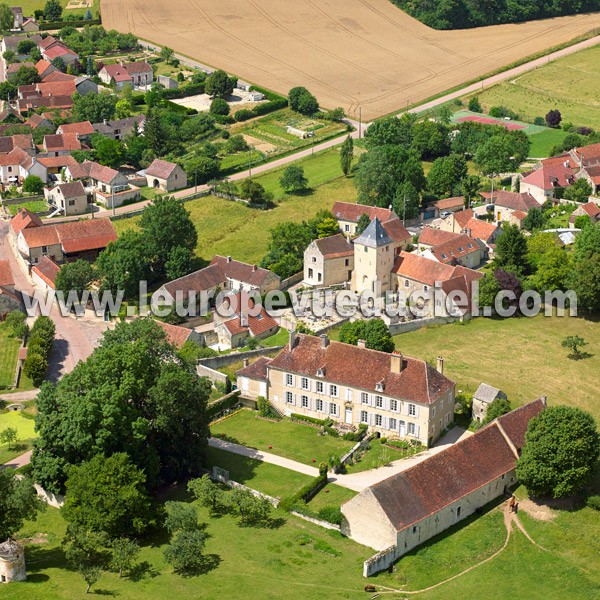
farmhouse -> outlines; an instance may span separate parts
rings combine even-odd
[[[86,191],[81,182],[64,183],[60,184],[51,189],[47,188],[44,189],[44,195],[48,203],[52,209],[65,216],[82,214],[88,211],[88,199]]]
[[[232,259],[230,256],[225,257],[217,255],[211,261],[211,266],[216,265],[219,267],[224,276],[225,288],[232,291],[248,291],[257,290],[262,296],[270,291],[279,289],[281,285],[281,280],[279,276],[269,270]]]
[[[352,272],[354,268],[354,248],[351,242],[342,234],[335,235],[315,240],[308,246],[304,253],[304,275],[303,284],[308,286],[325,287],[342,284],[352,279]]]
[[[516,483],[516,462],[525,443],[525,434],[529,421],[545,409],[546,397],[542,397],[501,417],[478,432],[408,469],[366,489],[342,506],[343,519],[342,532],[358,542],[381,552],[365,562],[363,575],[368,576],[386,568],[406,553],[474,513],[491,501],[507,493],[508,489]]]
[[[394,210],[358,204],[336,201],[332,209],[333,216],[338,220],[339,227],[342,232],[354,236],[356,233],[356,227],[362,215],[366,214],[371,222],[376,217],[383,223],[393,219],[399,219]]]
[[[116,241],[117,236],[111,221],[105,218],[70,222],[56,225],[47,225],[40,227],[31,227],[21,230],[17,236],[17,248],[23,258],[31,266],[38,264],[43,256],[47,256],[55,263],[71,262],[80,258],[92,260],[112,241]]]
[[[146,178],[148,187],[158,188],[168,192],[174,191],[183,188],[187,187],[187,177],[185,171],[177,164],[159,159],[155,159],[145,171]]]
[[[484,383],[481,383],[473,396],[472,407],[472,412],[473,418],[479,422],[485,420],[489,406],[495,399],[507,399],[507,395],[499,389]]]
[[[371,430],[380,432],[384,435],[417,440],[429,447],[453,420],[455,384],[443,374],[443,359],[439,358],[437,370],[424,361],[407,357],[397,353],[391,354],[368,349],[362,343],[357,346],[330,341],[325,334],[318,337],[292,333],[288,343],[274,359],[263,363],[266,371],[257,373],[257,367],[237,371],[238,385],[244,395],[260,388],[261,382],[267,380],[266,397],[279,411],[288,415],[297,413],[321,419],[330,418],[336,422],[356,426],[364,422]]]

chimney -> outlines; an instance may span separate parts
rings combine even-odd
[[[357,342],[357,346],[360,348],[366,348],[366,340],[362,339],[359,339]]]
[[[390,372],[400,374],[404,368],[403,357],[402,353],[395,352],[391,354]]]
[[[243,360],[243,364],[244,368],[248,367],[249,365],[249,360],[250,359],[246,358]]]
[[[438,372],[443,375],[444,373],[444,361],[443,357],[439,356],[437,358],[437,368]]]
[[[324,349],[328,347],[329,343],[329,339],[327,335],[325,334],[321,334],[320,336],[321,344],[321,348]]]
[[[227,256],[226,258],[226,262],[229,263],[231,262],[231,256]]]
[[[295,331],[291,331],[289,334],[289,341],[288,343],[290,352],[292,350],[293,350],[295,343],[296,339],[296,335],[297,335]]]

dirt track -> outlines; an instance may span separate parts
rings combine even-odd
[[[423,99],[538,51],[559,44],[600,25],[600,14],[566,17],[550,20],[461,31],[434,31],[408,16],[386,0],[262,0],[102,0],[102,14],[105,27],[134,33],[141,37],[172,48],[210,65],[220,67],[245,79],[284,93],[296,85],[304,85],[314,92],[325,107],[343,106],[349,115],[357,116],[360,104],[363,119],[368,120]]]

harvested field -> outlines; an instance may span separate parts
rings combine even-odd
[[[563,43],[600,25],[600,14],[586,15],[460,31],[435,31],[399,10],[388,0],[301,0],[292,4],[286,0],[249,0],[243,3],[232,0],[123,0],[102,0],[103,23],[106,28],[132,32],[143,38],[172,48],[191,57],[282,93],[297,85],[304,85],[314,93],[324,107],[342,106],[350,116],[358,116],[359,105],[365,120],[398,110],[407,104],[419,101],[544,49]]]

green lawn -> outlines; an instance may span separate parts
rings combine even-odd
[[[311,481],[311,477],[297,472],[215,448],[208,448],[208,468],[215,466],[228,470],[230,479],[246,485],[266,494],[276,497],[284,497],[292,495],[299,489]]]
[[[322,209],[330,210],[336,200],[356,202],[356,192],[352,178],[339,177],[315,189],[312,193],[301,196],[287,196],[274,209],[265,211],[249,208],[243,204],[209,196],[188,202],[184,205],[190,212],[198,233],[197,255],[209,260],[216,254],[231,256],[235,259],[250,263],[258,263],[267,252],[269,237],[268,231],[277,224],[286,221],[294,221],[309,219]],[[136,228],[139,222],[140,216],[114,220],[115,229],[119,233],[129,228]]]
[[[596,129],[600,128],[600,105],[598,101],[600,94],[600,44],[554,61],[539,68],[497,85],[476,94],[479,98],[482,105],[486,110],[496,105],[504,105],[516,112],[523,118],[531,120],[538,116],[544,117],[549,110],[556,108],[560,110],[564,122],[570,122],[580,126],[589,126]]]
[[[529,152],[529,156],[533,158],[544,158],[550,156],[551,149],[555,146],[561,144],[568,133],[560,129],[548,129],[546,131],[529,136],[529,138],[531,145]]]
[[[396,348],[407,355],[435,362],[435,357],[439,355],[445,357],[445,373],[457,383],[457,389],[474,392],[482,381],[504,390],[514,406],[528,402],[543,394],[547,395],[550,404],[568,404],[590,411],[600,420],[600,410],[597,399],[598,375],[600,368],[600,323],[579,318],[539,316],[534,318],[502,319],[478,318],[464,324],[441,325],[395,336]],[[585,349],[593,356],[584,360],[574,361],[567,358],[568,353],[560,344],[567,335],[579,335],[590,343]]]
[[[0,323],[0,390],[5,389],[13,385],[19,350],[21,343],[19,339],[12,337],[10,329],[5,323]]]
[[[15,411],[9,412],[0,412],[0,432],[10,427],[17,429],[17,444],[9,450],[7,444],[0,444],[0,465],[31,449],[32,440],[36,437],[34,430],[34,421],[31,415],[23,415],[21,412]]]
[[[256,412],[249,410],[244,410],[234,416],[223,421],[211,427],[212,436],[226,435],[228,440],[263,451],[275,454],[307,464],[317,466],[321,461],[326,461],[333,455],[338,457],[352,447],[353,443],[329,436],[319,436],[317,428],[287,420],[273,422],[258,418]]]

